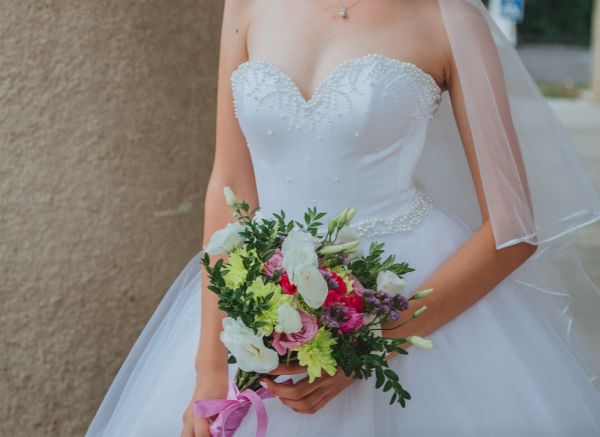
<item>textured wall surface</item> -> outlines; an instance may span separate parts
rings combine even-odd
[[[171,282],[201,245],[203,195],[212,162],[218,50],[222,2],[188,0],[161,1],[157,0],[1,0],[0,5],[0,361],[0,436],[81,436],[130,347]]]

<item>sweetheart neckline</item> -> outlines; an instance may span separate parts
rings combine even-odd
[[[230,80],[244,67],[248,66],[254,63],[261,63],[266,64],[288,80],[306,106],[310,106],[316,99],[320,93],[320,91],[325,85],[333,80],[347,65],[357,62],[362,62],[370,58],[377,58],[392,62],[412,68],[429,81],[436,89],[439,95],[443,94],[443,90],[433,76],[414,63],[385,55],[377,52],[368,52],[366,54],[350,58],[343,61],[335,66],[331,72],[327,75],[317,84],[309,98],[306,98],[294,80],[284,71],[279,67],[270,61],[264,58],[257,58],[249,59],[239,64],[231,73]]]

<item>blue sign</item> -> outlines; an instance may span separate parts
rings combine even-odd
[[[519,22],[523,21],[524,15],[524,0],[501,0],[500,9],[500,13],[503,17],[514,21]]]

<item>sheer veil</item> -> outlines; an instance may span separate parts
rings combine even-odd
[[[478,165],[497,248],[501,249],[520,242],[527,242],[538,245],[538,251],[511,276],[522,290],[525,304],[530,305],[541,321],[563,338],[591,380],[600,388],[600,345],[591,346],[600,336],[600,291],[588,277],[575,250],[575,230],[600,219],[600,197],[578,158],[575,148],[558,120],[524,67],[517,53],[492,20],[480,0],[439,0],[439,5],[462,87]],[[439,112],[432,121],[427,144],[415,176],[438,205],[461,219],[473,228],[480,224],[481,216],[474,187],[448,96],[446,92]]]

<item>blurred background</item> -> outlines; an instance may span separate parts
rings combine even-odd
[[[217,65],[222,3],[192,0],[115,0],[0,1],[0,322],[0,436],[81,436],[132,344],[173,280],[201,245],[203,198],[213,156]],[[494,0],[488,4],[576,144],[584,162],[600,188],[600,21],[597,0]],[[579,248],[588,271],[600,285],[600,225],[591,225],[579,234]]]

